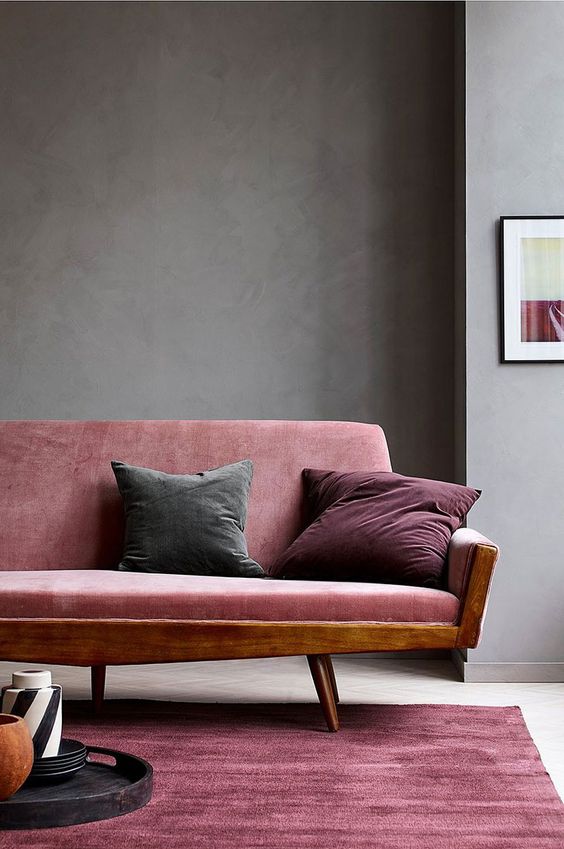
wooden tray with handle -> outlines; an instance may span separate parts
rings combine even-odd
[[[111,818],[131,812],[147,804],[152,797],[153,767],[145,760],[123,752],[87,745],[88,754],[85,766],[69,780],[46,785],[27,784],[11,797],[0,803],[0,830],[45,828],[65,826]]]

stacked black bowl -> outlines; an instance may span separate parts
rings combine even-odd
[[[30,774],[27,781],[34,784],[64,781],[76,774],[86,764],[87,750],[82,742],[69,739],[62,739],[57,756],[40,758],[35,760]]]

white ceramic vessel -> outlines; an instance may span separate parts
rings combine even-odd
[[[35,759],[57,756],[59,750],[62,728],[62,686],[52,684],[50,670],[27,670],[13,673],[11,686],[2,688],[2,712],[22,717],[33,739]]]

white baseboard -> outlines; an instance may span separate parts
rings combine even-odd
[[[473,683],[564,683],[564,662],[469,662],[459,650],[452,650],[451,655],[452,661],[464,682]]]

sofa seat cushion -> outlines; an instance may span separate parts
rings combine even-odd
[[[350,582],[270,580],[254,578],[132,573],[103,570],[66,570],[3,571],[0,584],[0,618],[96,618],[218,620],[411,622],[451,624],[457,619],[459,600],[452,594],[442,590],[398,585]]]

